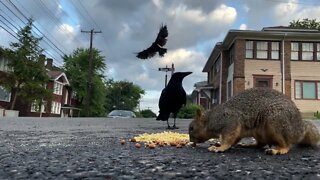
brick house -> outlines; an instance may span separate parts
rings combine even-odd
[[[207,74],[207,83],[212,87],[209,99],[211,107],[216,104],[222,103],[226,101],[231,97],[246,89],[254,87],[267,87],[275,89],[283,93],[292,99],[296,104],[302,113],[313,113],[320,109],[320,33],[318,30],[300,29],[294,29],[281,26],[276,27],[268,27],[264,28],[260,31],[246,30],[230,30],[226,35],[223,41],[216,44],[211,53],[203,69]]]
[[[80,109],[76,108],[77,102],[73,95],[69,82],[64,72],[60,71],[53,71],[53,59],[49,58],[45,60],[45,57],[43,56],[44,61],[46,61],[46,66],[47,71],[49,78],[50,76],[50,81],[46,83],[46,88],[51,89],[53,93],[53,97],[52,101],[48,102],[44,102],[41,107],[37,104],[33,103],[25,103],[18,98],[17,99],[16,105],[15,109],[19,111],[19,116],[42,117],[68,117],[77,116]],[[6,91],[0,84],[0,106],[6,109],[8,109],[11,103],[11,93]],[[0,56],[0,77],[4,77],[9,70],[7,64],[8,60]]]

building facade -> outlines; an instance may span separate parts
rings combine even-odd
[[[52,100],[49,102],[44,101],[40,103],[26,103],[22,101],[17,96],[17,101],[14,110],[19,111],[19,116],[40,117],[69,117],[78,116],[80,109],[76,108],[77,104],[77,101],[73,95],[72,89],[69,82],[67,77],[63,71],[57,71],[53,70],[53,59],[47,58],[46,60],[46,65],[47,73],[50,78],[49,82],[46,83],[46,88],[52,90]],[[12,94],[4,89],[0,83],[0,109],[5,109],[4,112],[9,109],[11,104]],[[5,78],[6,74],[11,70],[8,67],[8,59],[0,57],[0,78]],[[44,55],[42,59],[45,59]]]
[[[276,89],[292,99],[296,104],[302,113],[313,113],[320,110],[320,72],[320,34],[319,30],[293,29],[286,27],[267,27],[260,31],[242,30],[230,30],[222,42],[217,43],[213,49],[203,69],[207,74],[207,83],[212,87],[210,99],[210,107],[225,102],[233,96],[246,89],[254,87],[264,87]]]

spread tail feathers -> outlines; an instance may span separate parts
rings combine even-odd
[[[167,49],[165,48],[160,48],[158,52],[159,56],[162,57],[167,53]]]

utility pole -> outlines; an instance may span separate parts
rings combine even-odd
[[[165,68],[160,68],[157,70],[166,72],[165,77],[165,88],[167,85],[167,72],[170,71],[171,71],[171,76],[172,76],[175,70],[174,67],[174,66],[173,62],[171,68],[168,68],[167,64]]]
[[[93,67],[92,68],[93,55],[92,48],[93,34],[98,33],[103,33],[100,31],[94,31],[94,29],[93,29],[89,31],[85,31],[81,30],[82,33],[90,33],[90,46],[89,53],[90,53],[89,62],[88,77],[87,84],[87,89],[86,106],[87,116],[90,116],[90,106],[92,90],[92,85]]]

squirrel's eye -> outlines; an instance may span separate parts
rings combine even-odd
[[[193,126],[190,126],[189,129],[189,131],[193,131]]]

